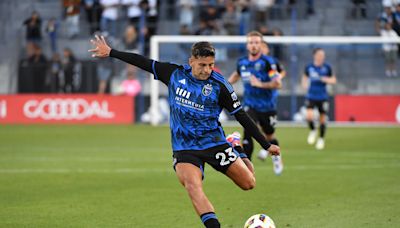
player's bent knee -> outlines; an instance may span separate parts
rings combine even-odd
[[[255,188],[256,184],[255,178],[253,177],[249,178],[248,178],[240,184],[240,188],[243,190],[248,191],[246,190],[250,190],[254,188]]]

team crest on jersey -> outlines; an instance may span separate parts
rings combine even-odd
[[[235,92],[234,91],[231,95],[232,100],[236,101],[238,98]]]
[[[246,69],[246,68],[243,64],[240,69],[241,71],[245,71]]]
[[[211,93],[213,89],[211,84],[208,84],[204,85],[204,86],[202,90],[202,94],[205,96],[209,96]]]
[[[260,71],[262,66],[261,63],[257,62],[257,64],[256,62],[254,67],[256,71]]]

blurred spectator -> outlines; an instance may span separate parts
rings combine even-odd
[[[58,93],[62,91],[61,84],[61,78],[63,73],[62,68],[62,63],[60,59],[60,55],[59,54],[55,52],[52,57],[51,61],[50,62],[50,72],[49,76],[50,86],[50,92],[54,93]]]
[[[63,68],[64,80],[64,87],[63,91],[66,93],[72,93],[76,92],[76,90],[74,86],[74,82],[75,66],[76,62],[77,62],[75,57],[70,48],[64,48],[63,55],[63,59],[62,64]]]
[[[234,2],[230,2],[226,3],[226,9],[224,13],[222,15],[222,21],[223,25],[226,30],[228,35],[238,35],[239,29],[239,16],[233,3]]]
[[[256,10],[255,14],[256,18],[256,23],[261,24],[267,23],[266,22],[269,15],[269,11],[270,9],[273,5],[275,1],[273,0],[255,0],[254,3],[255,8]]]
[[[138,53],[137,34],[136,28],[132,25],[128,25],[125,30],[123,41],[125,51]]]
[[[379,35],[380,33],[380,31],[384,29],[385,29],[385,25],[388,23],[392,24],[393,22],[392,12],[392,8],[388,6],[386,6],[385,5],[384,10],[378,17],[376,21],[376,30]]]
[[[102,59],[98,61],[97,67],[98,87],[98,94],[104,94],[107,92],[107,88],[109,84],[109,82],[111,78],[113,66],[112,59],[110,58],[105,58],[107,59]]]
[[[130,96],[135,97],[141,92],[141,85],[139,81],[136,77],[137,71],[137,67],[127,68],[127,79],[123,80],[121,84],[121,90],[122,94]]]
[[[311,15],[315,14],[314,1],[315,0],[307,0],[307,15]]]
[[[176,15],[176,1],[178,0],[165,0],[167,3],[167,18],[170,20],[174,20]]]
[[[209,5],[205,5],[207,6],[202,7],[200,12],[200,16],[201,20],[203,20],[207,25],[212,27],[215,22],[219,17],[217,8],[215,6]]]
[[[250,29],[251,29],[249,25],[250,25],[250,16],[251,18],[250,12],[251,0],[238,0],[238,4],[240,11],[240,18],[239,31],[239,35],[243,35],[247,34]]]
[[[100,21],[102,10],[99,0],[83,0],[83,3],[86,13],[87,20],[89,24],[90,28],[90,34],[94,34],[95,32],[100,31]]]
[[[206,21],[202,20],[200,20],[198,29],[196,30],[194,34],[197,35],[210,35],[212,34],[212,30],[208,25]]]
[[[148,9],[147,16],[146,21],[147,19],[148,35],[148,39],[152,36],[156,34],[158,18],[158,1],[156,0],[145,0],[142,2],[148,2]],[[148,41],[147,43],[149,43]]]
[[[24,21],[23,25],[26,26],[26,34],[27,48],[28,52],[30,51],[28,50],[33,50],[34,48],[33,44],[41,45],[40,44],[42,38],[41,31],[41,19],[37,11],[33,11],[31,17],[30,17]],[[32,53],[27,53],[29,55]]]
[[[275,35],[272,33],[274,32],[270,30],[267,25],[263,24],[261,25],[259,25],[257,30],[264,36],[270,36]]]
[[[46,26],[45,30],[48,35],[50,42],[52,53],[58,52],[57,51],[57,40],[58,26],[59,26],[55,18],[51,18],[48,22]]]
[[[352,0],[353,4],[352,13],[352,17],[354,18],[358,18],[358,10],[360,13],[362,18],[366,18],[366,0]]]
[[[120,0],[100,0],[100,3],[103,8],[100,24],[102,32],[106,32],[110,34],[111,36],[116,37],[117,32],[116,21],[118,18],[118,7],[120,3]]]
[[[195,9],[196,5],[197,5],[195,0],[179,0],[180,16],[179,20],[180,26],[180,27],[185,26],[189,28],[187,29],[193,29],[194,7]]]
[[[80,30],[79,27],[80,8],[81,0],[63,0],[64,13],[66,22],[67,34],[70,39],[74,38],[78,35]]]
[[[393,15],[393,29],[397,34],[398,35],[400,36],[400,2],[396,5],[396,9],[395,12],[391,15]],[[400,44],[398,44],[398,56],[400,56]]]
[[[192,35],[192,32],[187,25],[182,25],[180,28],[179,34],[182,35]]]
[[[138,24],[140,19],[141,12],[140,3],[142,0],[122,0],[122,2],[121,3],[127,7],[127,15],[129,19],[130,23],[136,27],[136,29],[138,28]]]
[[[46,92],[45,87],[45,81],[47,69],[47,60],[45,56],[43,55],[42,50],[40,46],[36,44],[32,45],[34,51],[33,55],[29,57],[28,62],[28,66],[30,70],[29,72],[31,76],[32,78],[33,76],[33,92],[38,93],[42,93]]]
[[[387,77],[397,77],[396,65],[397,57],[397,52],[398,48],[397,44],[393,43],[386,43],[384,44],[383,45],[383,50],[385,58],[385,73]],[[392,29],[392,27],[390,23],[386,23],[385,25],[385,29],[381,31],[381,36],[384,37],[391,38],[396,37],[394,38],[399,38],[399,37],[396,32]]]

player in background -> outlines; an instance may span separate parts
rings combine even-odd
[[[196,42],[192,47],[189,65],[179,65],[152,60],[137,54],[118,51],[110,48],[103,37],[96,36],[96,39],[91,41],[95,47],[88,51],[93,52],[93,57],[113,57],[138,67],[153,74],[155,79],[159,80],[168,86],[169,95],[171,140],[173,152],[173,166],[180,182],[185,188],[197,213],[200,217],[205,227],[210,228],[219,228],[220,224],[213,206],[204,193],[202,181],[204,174],[205,162],[228,177],[243,190],[249,190],[255,187],[255,177],[251,166],[246,166],[244,160],[248,160],[244,154],[233,149],[226,139],[221,125],[218,120],[222,108],[226,108],[250,134],[259,142],[261,146],[272,154],[277,155],[281,152],[278,146],[269,144],[254,122],[244,111],[231,85],[225,80],[223,76],[213,71],[215,60],[215,49],[209,42]]]
[[[271,55],[270,54],[270,50],[267,42],[263,40],[261,46],[261,53],[262,51],[263,55],[270,56],[275,59],[273,60],[276,62],[277,70],[279,73],[280,78],[283,79],[285,76],[286,78],[287,73],[284,67],[276,58]]]
[[[247,34],[247,41],[246,45],[248,53],[248,56],[240,58],[237,62],[237,66],[236,71],[231,74],[228,81],[232,84],[236,83],[241,78],[244,86],[244,95],[243,99],[245,110],[252,119],[261,126],[261,128],[265,134],[268,141],[272,144],[279,145],[278,141],[274,135],[275,129],[275,125],[277,121],[277,90],[281,88],[282,85],[277,64],[274,58],[264,55],[261,48],[263,40],[262,34],[256,31],[252,31]],[[248,158],[251,159],[254,147],[252,139],[247,129],[244,129],[243,148]],[[278,176],[283,170],[283,164],[280,156],[272,156],[274,171]],[[264,154],[268,155],[267,151],[263,151]]]
[[[307,140],[308,144],[312,145],[316,142],[315,149],[321,150],[325,147],[325,143],[324,139],[326,130],[326,114],[328,110],[329,106],[328,99],[328,94],[326,86],[328,84],[336,84],[337,80],[335,75],[333,74],[331,66],[325,62],[325,51],[321,48],[317,48],[313,50],[313,63],[308,64],[305,68],[303,77],[302,78],[302,85],[307,91],[305,104],[307,109],[306,115],[306,119],[310,130]],[[317,132],[314,125],[314,110],[315,106],[318,110],[319,114],[319,136],[317,141]]]

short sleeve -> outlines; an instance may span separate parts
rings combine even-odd
[[[330,77],[333,75],[331,66],[330,65],[326,65],[327,69],[327,76]]]
[[[304,69],[304,75],[308,77],[309,77],[308,67],[309,68],[307,65]]]

